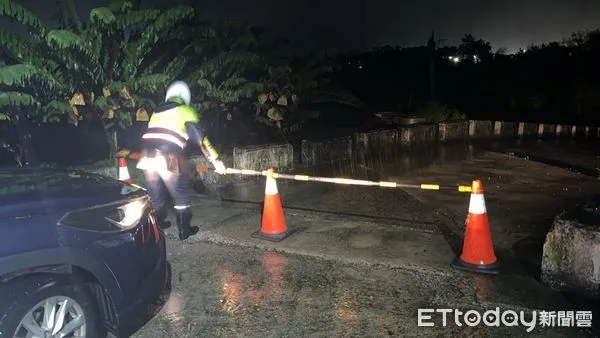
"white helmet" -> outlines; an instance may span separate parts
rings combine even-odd
[[[166,101],[172,98],[177,97],[182,99],[186,105],[190,105],[191,99],[191,94],[188,84],[183,81],[176,81],[169,85],[166,94],[165,101]]]

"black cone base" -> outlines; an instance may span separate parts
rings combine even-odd
[[[498,266],[497,262],[492,264],[482,265],[476,265],[467,263],[461,260],[460,257],[456,257],[451,265],[455,268],[464,271],[478,273],[491,275],[495,275],[499,274]]]
[[[291,235],[297,231],[295,230],[289,230],[289,229],[284,232],[279,234],[266,234],[259,230],[251,234],[252,239],[253,238],[257,238],[263,240],[274,242],[280,242]]]

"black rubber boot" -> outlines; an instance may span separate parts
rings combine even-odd
[[[171,226],[171,222],[166,221],[167,215],[167,210],[166,208],[163,208],[156,210],[157,222],[160,228],[165,229],[169,228]]]
[[[184,240],[191,236],[195,234],[199,231],[199,228],[194,226],[193,228],[190,224],[192,216],[190,208],[180,210],[176,209],[175,211],[177,222],[179,239]]]

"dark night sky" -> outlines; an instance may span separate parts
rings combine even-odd
[[[447,44],[456,44],[464,34],[469,33],[491,42],[494,50],[504,47],[513,52],[530,44],[559,40],[576,30],[600,28],[600,0],[454,0],[371,0],[314,0],[290,1],[286,4],[285,0],[172,0],[144,0],[143,3],[198,3],[204,17],[211,19],[239,19],[267,26],[281,35],[290,37],[299,48],[305,49],[320,48],[329,46],[344,49],[366,49],[387,44],[405,46],[426,44],[431,30],[435,30],[437,38],[447,39]],[[45,18],[50,18],[54,5],[54,0],[22,0],[18,2]],[[100,0],[77,0],[80,11],[84,16],[92,6],[100,6],[107,2]]]

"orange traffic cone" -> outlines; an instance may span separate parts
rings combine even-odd
[[[472,182],[472,194],[471,194],[468,214],[466,222],[466,228],[463,246],[463,251],[460,257],[457,257],[452,264],[456,268],[472,272],[477,272],[489,274],[497,274],[497,260],[494,249],[490,230],[483,190],[483,185],[480,179]]]
[[[127,163],[125,158],[121,157],[120,157],[118,161],[118,179],[123,182],[129,184],[133,183],[131,178],[129,174]]]
[[[252,237],[271,241],[278,242],[289,236],[286,224],[285,217],[280,197],[277,188],[276,181],[273,176],[273,169],[269,169],[267,173],[262,220],[262,225],[260,230],[252,234]]]

